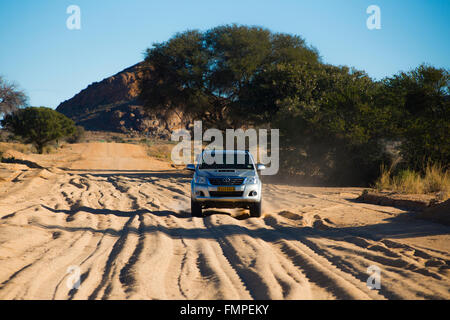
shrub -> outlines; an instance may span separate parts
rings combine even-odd
[[[112,136],[111,139],[113,142],[118,143],[126,143],[126,140],[123,138],[119,136]]]
[[[44,146],[51,142],[74,134],[76,129],[73,121],[62,114],[52,109],[43,107],[28,107],[24,109],[20,109],[11,114],[6,115],[1,124],[9,131],[16,135],[21,137],[25,143],[32,143],[36,148],[39,153],[43,152]]]
[[[68,137],[66,140],[69,143],[79,143],[85,140],[85,131],[84,127],[80,126],[76,126],[76,129],[73,135]]]

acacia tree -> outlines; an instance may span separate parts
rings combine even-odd
[[[259,74],[247,89],[245,98],[248,108],[247,117],[252,117],[256,123],[270,123],[271,127],[280,128],[280,157],[282,170],[290,174],[298,174],[306,178],[330,182],[334,184],[361,184],[375,178],[381,161],[385,159],[381,142],[385,135],[383,130],[389,120],[390,114],[383,106],[375,103],[380,86],[363,72],[345,67],[337,67],[329,65],[292,64],[281,63],[267,69]]]
[[[438,161],[448,168],[450,155],[450,120],[449,75],[448,70],[422,66],[408,73],[402,73],[381,81],[373,81],[365,72],[321,63],[317,50],[307,45],[302,38],[293,35],[273,33],[264,28],[233,25],[226,25],[201,32],[196,30],[179,33],[166,42],[156,44],[147,50],[140,85],[140,94],[146,108],[164,110],[178,110],[219,129],[257,125],[280,128],[283,164],[282,168],[296,174],[302,171],[305,175],[319,176],[341,184],[361,184],[371,182],[378,174],[378,169],[381,162],[389,161],[385,152],[386,141],[402,140],[402,154],[408,165],[419,169],[424,160]]]
[[[385,90],[384,103],[396,111],[395,119],[398,129],[397,136],[402,140],[401,153],[406,165],[414,169],[422,170],[426,161],[437,162],[449,169],[450,163],[450,76],[448,69],[438,68],[426,65],[421,65],[410,72],[401,72],[384,80]]]
[[[7,81],[0,75],[0,116],[4,114],[9,113],[17,109],[17,108],[25,105],[27,101],[27,97],[23,92],[19,90],[15,84]]]
[[[143,76],[140,83],[141,98],[146,108],[151,109],[170,110],[179,109],[219,128],[229,127],[230,125],[239,126],[240,117],[236,116],[239,110],[247,108],[241,102],[244,88],[261,72],[272,65],[283,62],[290,63],[297,61],[312,63],[317,63],[319,59],[317,51],[307,45],[301,37],[284,34],[275,34],[264,28],[233,25],[227,25],[218,27],[202,32],[195,30],[177,34],[167,42],[154,44],[153,48],[147,49],[143,71]]]
[[[6,115],[1,122],[2,126],[14,134],[22,138],[25,143],[31,143],[35,145],[38,152],[42,154],[44,146],[53,141],[61,138],[73,135],[77,131],[73,121],[62,114],[52,109],[43,107],[28,107],[23,109],[19,109],[12,113]]]

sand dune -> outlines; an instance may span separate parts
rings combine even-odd
[[[191,218],[189,210],[189,173],[173,169],[169,164],[148,157],[141,146],[124,144],[91,143],[75,145],[63,152],[49,156],[32,156],[44,168],[30,168],[23,164],[3,164],[0,168],[5,178],[0,184],[0,299],[450,299],[450,227],[410,218],[406,212],[398,209],[354,202],[361,190],[354,188],[312,188],[267,184],[263,188],[263,218],[249,218],[244,210],[208,210],[205,218]],[[371,264],[381,268],[381,290],[370,290],[366,283],[369,276],[367,269]],[[70,285],[74,274],[67,271],[72,265],[80,269],[80,287],[74,290]]]

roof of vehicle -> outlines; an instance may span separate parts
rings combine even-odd
[[[229,154],[227,153],[242,154],[247,154],[250,152],[247,150],[204,150],[203,153],[210,154],[216,153],[219,154],[224,153]]]

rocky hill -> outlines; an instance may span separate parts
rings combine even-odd
[[[139,63],[99,82],[95,82],[91,84],[72,98],[61,103],[56,110],[62,113],[75,121],[77,125],[83,126],[86,130],[119,132],[128,133],[140,133],[154,136],[167,137],[173,129],[182,126],[181,119],[176,113],[168,114],[162,114],[147,112],[143,109],[142,105],[138,99],[138,82],[141,72],[142,63]]]

